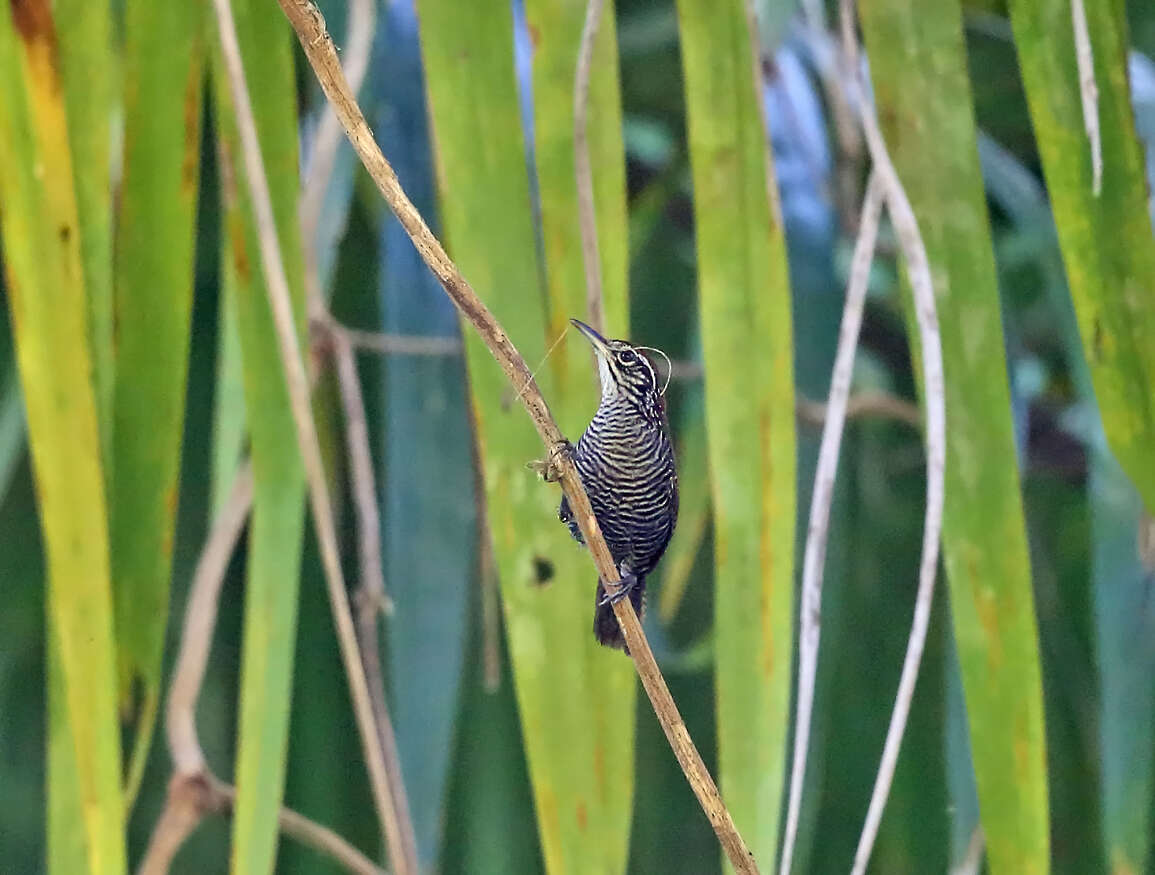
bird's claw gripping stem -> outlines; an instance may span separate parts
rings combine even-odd
[[[563,438],[551,447],[548,459],[544,460],[534,460],[527,463],[527,467],[535,472],[546,482],[556,482],[560,480],[560,468],[558,461],[562,454],[572,460],[574,448],[572,443],[567,439]]]
[[[637,575],[628,572],[621,575],[620,581],[614,588],[612,592],[607,592],[605,596],[598,602],[598,606],[613,605],[621,601],[628,596],[637,584],[638,580]]]

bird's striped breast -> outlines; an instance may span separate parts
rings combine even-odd
[[[673,449],[661,415],[645,415],[626,400],[615,399],[603,403],[577,444],[574,461],[612,555],[617,563],[626,563],[635,574],[644,575],[652,569],[664,550],[672,533],[677,512],[677,481]]]

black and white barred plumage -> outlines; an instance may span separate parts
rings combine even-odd
[[[573,450],[574,462],[612,556],[639,617],[644,607],[645,576],[653,570],[671,539],[678,511],[678,488],[674,454],[657,376],[651,363],[639,349],[621,340],[607,340],[583,322],[571,320],[593,345],[597,356],[602,395],[596,414]],[[625,649],[621,632],[603,585],[599,579],[593,633],[603,645]],[[584,541],[567,501],[563,496],[558,515],[579,542]]]

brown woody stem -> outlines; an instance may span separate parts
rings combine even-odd
[[[514,387],[525,387],[518,395],[547,449],[558,445],[564,439],[525,362],[506,333],[457,268],[402,189],[395,173],[379,148],[361,110],[349,88],[321,13],[310,0],[277,0],[297,34],[307,58],[359,158],[421,255],[461,313],[475,328]],[[656,663],[635,612],[627,598],[613,605],[639,676],[676,757],[735,870],[742,873],[758,872],[753,857],[739,834],[713,780],[694,745]],[[571,460],[562,454],[558,466],[561,486],[570,503],[601,578],[611,587],[621,580]]]

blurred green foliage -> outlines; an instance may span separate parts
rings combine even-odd
[[[173,871],[341,872],[333,862],[275,833],[275,806],[282,800],[384,860],[284,406],[231,118],[210,23],[203,45],[146,57],[144,5],[23,1],[0,13],[0,586],[0,869],[16,872],[122,871],[139,863],[163,804],[172,765],[160,734],[148,748],[147,698],[170,679],[193,567],[243,451],[258,464],[258,516],[230,564],[197,717],[201,743],[216,775],[242,782],[239,818],[208,817],[179,852]],[[905,743],[870,870],[881,873],[945,872],[963,862],[981,823],[992,844],[989,872],[1136,873],[1150,869],[1155,809],[1155,543],[1146,477],[1155,448],[1120,444],[1119,423],[1155,408],[1149,368],[1113,365],[1109,352],[1150,364],[1151,349],[1098,348],[1088,306],[1128,305],[1097,338],[1155,336],[1149,208],[1155,150],[1155,7],[1147,0],[1088,0],[1103,112],[1105,168],[1103,203],[1092,197],[1066,0],[963,1],[916,19],[918,3],[864,0],[863,28],[881,119],[927,237],[945,321],[951,454],[946,561]],[[558,495],[522,467],[542,451],[489,354],[470,338],[466,354],[360,356],[377,473],[387,585],[397,610],[383,622],[382,658],[423,868],[431,872],[720,872],[718,846],[643,697],[636,708],[628,661],[593,646],[588,631],[594,571],[554,517]],[[735,520],[717,516],[758,438],[737,415],[772,380],[789,410],[783,338],[793,334],[793,387],[800,398],[825,397],[866,160],[838,136],[828,57],[789,0],[757,2],[765,56],[754,98],[763,100],[784,238],[769,240],[762,185],[730,176],[734,83],[753,82],[738,1],[727,4],[725,45],[688,1],[619,0],[596,54],[594,168],[613,331],[666,350],[681,367],[666,396],[681,455],[683,510],[677,538],[654,580],[646,627],[691,734],[715,775],[744,730],[715,691],[757,683],[758,657],[735,651],[755,573],[721,562]],[[477,3],[383,1],[361,102],[403,184],[534,367],[584,301],[570,160],[568,75],[584,0]],[[870,415],[848,423],[831,528],[815,714],[795,874],[848,870],[869,797],[910,626],[925,488],[919,429]],[[339,153],[316,240],[299,239],[295,202],[324,102],[275,5],[234,2],[294,283],[303,247],[313,247],[333,314],[352,327],[421,337],[458,338],[456,315],[346,148]],[[896,241],[884,226],[857,362],[855,388],[918,402]],[[784,717],[746,728],[737,773],[762,871],[771,872],[782,778]],[[566,338],[538,375],[564,431],[575,439],[597,400],[586,349]],[[819,428],[803,419],[776,490],[806,520]],[[995,684],[995,643],[967,638],[970,591],[1001,626],[1012,672]],[[126,779],[132,748],[148,755],[122,843],[116,768]],[[485,561],[496,561],[506,624],[486,624]],[[774,527],[779,569],[800,550],[806,525]],[[356,531],[345,488],[339,489],[343,545],[352,572]],[[34,101],[45,81],[44,58],[59,66],[58,105]],[[789,588],[774,593],[775,635],[793,621]],[[757,269],[717,256],[731,244],[763,255]],[[761,140],[748,113],[742,155],[752,168]],[[321,3],[333,35],[344,33],[345,3]],[[169,123],[150,135],[144,99],[170,111]],[[988,495],[961,478],[960,455],[982,471]],[[72,212],[80,234],[63,240],[50,217]],[[90,575],[72,564],[69,536],[87,545]],[[771,652],[788,679],[791,648],[778,637]],[[337,417],[321,417],[325,441],[341,447]],[[115,689],[116,659],[142,683]],[[80,807],[78,778],[106,801]],[[52,653],[48,615],[70,640]],[[46,412],[60,399],[79,427]]]

